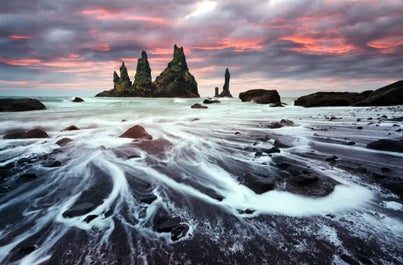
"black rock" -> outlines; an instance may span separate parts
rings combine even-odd
[[[217,96],[220,97],[231,97],[232,99],[232,96],[229,89],[230,77],[229,69],[227,68],[226,67],[225,74],[225,81],[223,87],[223,91]]]
[[[368,144],[367,147],[367,148],[372,149],[385,151],[398,152],[403,152],[403,140],[395,140],[385,139],[382,139],[375,141]]]
[[[203,102],[203,104],[208,104],[221,103],[219,100],[205,99]]]
[[[250,173],[249,172],[240,179],[240,183],[244,185],[249,188],[257,194],[261,194],[274,189],[275,185],[275,183],[271,180],[265,177],[254,175]]]
[[[84,100],[83,99],[79,97],[75,97],[72,101],[73,102],[84,102]]]
[[[49,138],[48,134],[43,130],[41,129],[32,129],[34,130],[24,131],[14,131],[6,134],[3,138],[4,139],[19,139],[38,138]]]
[[[196,103],[192,105],[191,108],[202,109],[207,109],[208,107],[198,103]]]
[[[68,138],[63,138],[59,140],[55,143],[60,146],[64,146],[68,144],[68,143],[73,141],[72,139]]]
[[[70,218],[83,215],[90,212],[94,209],[95,209],[95,205],[92,203],[87,203],[89,202],[85,203],[84,203],[74,206],[62,214],[64,218]]]
[[[280,105],[281,107],[281,102],[279,93],[275,90],[254,89],[253,90],[249,90],[241,93],[238,95],[242,102],[254,102],[260,104],[271,104]]]
[[[97,215],[88,215],[84,220],[84,222],[89,223],[93,220],[99,216]]]
[[[176,241],[185,236],[189,230],[189,226],[186,224],[179,224],[171,229],[171,239],[172,241]]]
[[[0,112],[8,112],[27,111],[38,110],[42,110],[46,109],[45,105],[38,100],[37,99],[27,98],[13,99],[15,98],[3,98],[5,99],[0,99]]]

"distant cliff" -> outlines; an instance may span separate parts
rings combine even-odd
[[[182,47],[178,48],[175,44],[174,49],[173,58],[164,71],[152,83],[151,74],[151,69],[148,61],[146,52],[142,51],[141,56],[138,60],[136,72],[133,83],[131,81],[124,62],[120,68],[120,76],[114,71],[113,78],[114,88],[110,90],[101,92],[95,96],[100,97],[200,97],[196,80],[190,72],[186,62],[186,58]]]

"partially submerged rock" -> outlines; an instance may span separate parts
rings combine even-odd
[[[74,125],[70,125],[72,126],[69,126],[63,129],[62,131],[67,131],[80,130],[80,128]]]
[[[68,137],[64,138],[63,138],[57,141],[56,144],[60,146],[64,146],[73,141],[71,138],[66,138]]]
[[[207,109],[208,107],[198,103],[196,103],[192,105],[191,108],[202,109]]]
[[[33,130],[25,131],[22,130],[10,132],[6,134],[3,138],[4,139],[20,139],[39,138],[49,138],[48,134],[43,130],[38,128]]]
[[[384,151],[399,152],[403,152],[403,140],[395,140],[385,139],[382,139],[375,141],[368,144],[367,147],[367,148],[372,149]]]
[[[27,98],[3,98],[5,99],[0,99],[0,112],[8,112],[25,111],[38,110],[42,110],[46,109],[46,106],[38,100],[37,99]]]
[[[275,90],[255,89],[251,90],[249,90],[239,94],[239,98],[244,102],[254,102],[260,104],[273,104],[273,106],[281,106],[281,102],[279,93]]]
[[[118,137],[125,138],[140,139],[144,139],[151,140],[152,138],[152,136],[140,125],[136,125],[130,128],[121,135]]]
[[[258,176],[250,173],[245,174],[240,180],[240,183],[244,185],[249,188],[257,194],[261,194],[274,189],[275,185],[273,181],[266,177]]]
[[[203,104],[208,104],[221,103],[219,100],[207,99],[206,98],[203,102]]]
[[[72,101],[73,102],[78,102],[76,103],[80,102],[84,102],[84,100],[83,99],[79,97],[75,97]]]

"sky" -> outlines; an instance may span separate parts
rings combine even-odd
[[[214,95],[214,87],[223,88],[225,68],[229,68],[231,75],[230,91],[234,94],[256,88],[277,89],[282,96],[297,96],[319,91],[360,91],[378,88],[403,78],[403,0],[290,0],[246,1],[234,0],[209,1],[175,0],[94,0],[90,1],[74,0],[1,0],[0,11],[0,95],[94,95],[99,92],[113,88],[113,71],[117,71],[124,60],[133,81],[138,58],[143,50],[147,52],[154,80],[163,70],[172,58],[174,44],[184,47],[188,65],[198,84],[200,94],[204,96]]]

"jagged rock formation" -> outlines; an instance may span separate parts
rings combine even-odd
[[[133,86],[135,93],[136,96],[145,97],[152,95],[153,95],[155,89],[153,83],[152,85],[151,70],[147,57],[146,51],[142,51],[141,58],[138,59],[137,67],[136,72],[133,83]]]
[[[353,92],[319,92],[300,97],[296,100],[293,105],[307,107],[332,106],[383,106],[396,105],[403,104],[403,81],[398,81],[391,84],[373,91],[369,90],[359,93]]]
[[[249,90],[241,93],[240,92],[239,97],[243,102],[247,102],[251,101],[260,104],[271,104],[274,106],[281,106],[281,102],[279,93],[275,90],[254,89],[253,90]]]
[[[197,84],[193,76],[189,71],[186,61],[185,55],[183,51],[183,47],[179,48],[175,44],[174,48],[174,52],[172,61],[168,64],[167,68],[157,77],[154,83],[156,88],[155,95],[159,97],[200,97],[198,91]]]
[[[225,81],[223,86],[223,90],[219,95],[218,97],[231,97],[231,98],[233,97],[230,92],[229,88],[230,76],[229,70],[230,69],[226,68],[225,73]]]
[[[131,81],[126,67],[124,62],[122,62],[122,64],[120,68],[120,78],[118,75],[114,70],[113,77],[114,87],[113,89],[108,91],[104,91],[96,95],[98,97],[125,97],[130,96],[133,94],[133,90]]]
[[[200,97],[198,92],[197,83],[188,68],[183,48],[178,48],[175,44],[173,58],[164,71],[152,83],[151,74],[151,69],[148,61],[146,52],[142,50],[141,58],[139,58],[133,84],[132,84],[128,75],[126,67],[123,62],[120,71],[120,77],[115,71],[113,75],[114,88],[112,90],[101,92],[95,96],[124,97]]]

